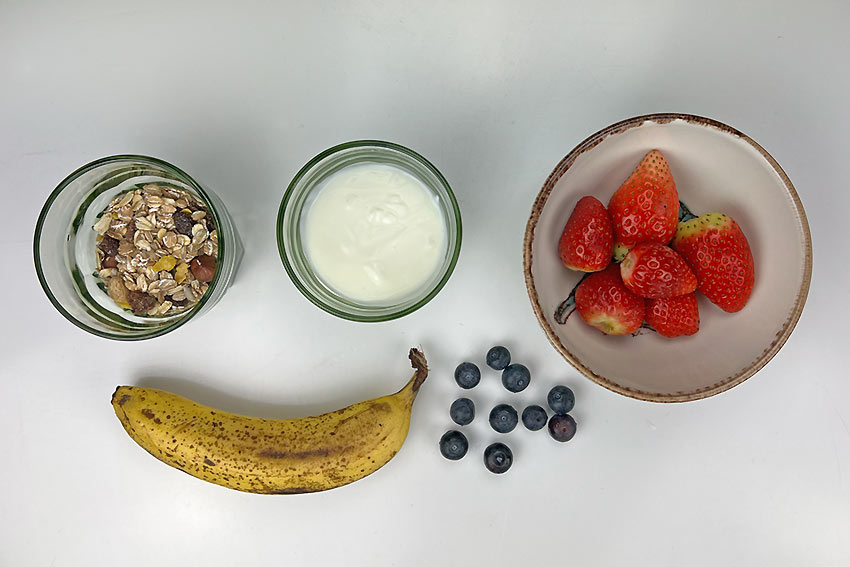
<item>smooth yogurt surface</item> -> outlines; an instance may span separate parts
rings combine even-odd
[[[302,225],[302,246],[315,273],[326,285],[352,300],[361,302],[380,303],[404,298],[427,283],[439,268],[445,255],[447,239],[445,222],[435,195],[412,175],[392,165],[377,163],[364,163],[347,167],[333,174],[323,183],[306,212],[305,221]]]

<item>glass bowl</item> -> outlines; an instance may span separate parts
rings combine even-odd
[[[118,340],[141,340],[163,335],[211,309],[221,298],[232,281],[242,254],[242,248],[235,227],[222,202],[212,191],[204,188],[179,168],[159,159],[134,155],[118,155],[103,158],[83,166],[65,178],[49,196],[38,218],[34,239],[34,259],[38,278],[48,298],[64,317],[80,328],[101,337]],[[96,275],[97,269],[95,249],[97,233],[92,228],[101,213],[115,196],[141,183],[159,183],[176,187],[189,193],[206,205],[218,232],[218,255],[215,273],[206,292],[193,307],[169,316],[155,317],[139,316],[118,306],[100,287],[103,283]]]
[[[324,151],[312,159],[297,173],[284,194],[277,217],[277,238],[279,252],[286,271],[295,285],[307,299],[325,311],[341,318],[363,322],[377,322],[391,320],[408,314],[422,307],[440,291],[450,277],[459,256],[462,230],[460,210],[448,182],[432,164],[419,154],[405,147],[385,141],[363,140],[341,144]],[[375,163],[392,165],[406,172],[422,183],[434,196],[443,218],[446,231],[446,247],[440,264],[429,279],[411,293],[384,303],[358,302],[342,295],[323,282],[314,271],[302,246],[302,223],[314,192],[322,187],[326,179],[343,168],[364,163]]]

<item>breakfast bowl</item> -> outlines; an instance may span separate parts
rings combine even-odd
[[[81,167],[66,177],[49,196],[37,220],[33,244],[33,253],[37,276],[48,299],[65,318],[81,329],[104,338],[127,341],[154,338],[170,332],[212,309],[222,297],[232,281],[241,258],[242,248],[235,226],[220,198],[177,167],[157,158],[135,155],[117,155],[102,158]]]
[[[751,138],[731,127],[711,119],[685,114],[655,114],[630,118],[607,127],[587,138],[561,160],[546,180],[533,205],[524,240],[524,274],[531,305],[548,339],[567,361],[588,378],[610,390],[637,399],[658,402],[682,402],[708,397],[736,386],[762,369],[786,342],[801,315],[809,289],[812,267],[812,243],[805,212],[791,181],[773,157]],[[696,215],[719,211],[735,219],[748,239],[754,260],[755,283],[748,302],[739,312],[727,313],[698,293],[700,331],[690,336],[667,338],[644,328],[633,335],[609,336],[586,324],[576,313],[565,319],[555,313],[584,275],[566,268],[559,258],[558,243],[562,231],[579,198],[592,195],[607,206],[610,198],[648,151],[659,149],[669,164],[681,201]]]
[[[277,220],[277,239],[280,256],[287,273],[298,290],[316,306],[337,317],[360,322],[378,322],[392,320],[416,311],[436,296],[450,278],[460,253],[462,230],[460,209],[449,184],[437,168],[421,155],[403,146],[386,141],[358,140],[331,147],[310,160],[295,176],[282,197]]]

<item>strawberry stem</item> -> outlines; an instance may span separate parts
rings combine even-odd
[[[697,218],[682,201],[679,201],[679,222],[685,222],[694,218]]]
[[[591,274],[586,272],[583,277],[578,281],[566,299],[558,305],[554,314],[555,321],[560,324],[564,324],[572,313],[575,311],[575,297],[576,291],[581,282]]]
[[[657,332],[656,330],[645,321],[644,321],[636,331],[631,336],[638,336],[645,333],[643,331]]]

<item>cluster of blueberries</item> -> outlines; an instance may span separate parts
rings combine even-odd
[[[545,409],[539,405],[530,405],[524,409],[521,416],[523,424],[528,430],[537,431],[547,425],[551,437],[560,442],[570,441],[576,433],[576,422],[569,414],[575,404],[574,393],[567,386],[558,385],[551,389],[547,397],[548,406],[555,413],[550,419]],[[502,372],[501,379],[503,386],[509,391],[515,393],[521,392],[530,385],[531,377],[528,368],[521,364],[510,364],[511,354],[504,346],[495,346],[488,351],[486,358],[487,365]],[[507,445],[498,442],[490,445],[484,450],[484,460],[486,468],[496,474],[504,473],[512,466],[513,454]],[[489,424],[497,433],[507,433],[515,429],[519,420],[517,411],[510,404],[498,404],[489,412]],[[469,445],[466,436],[460,431],[450,430],[440,438],[440,452],[446,459],[459,460],[466,455]],[[451,419],[460,426],[471,424],[475,416],[475,406],[471,399],[463,397],[454,401],[450,408]],[[454,379],[461,388],[470,389],[480,383],[481,375],[479,368],[471,362],[462,362],[455,370]]]

